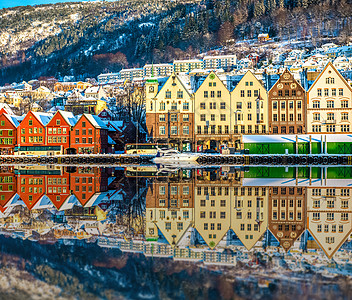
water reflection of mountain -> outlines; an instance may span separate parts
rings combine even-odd
[[[118,248],[124,252],[142,253],[148,257],[165,257],[202,264],[237,266],[243,264],[250,268],[256,268],[262,264],[278,269],[324,272],[328,269],[331,274],[331,259],[342,264],[334,268],[334,272],[351,272],[338,269],[351,258],[350,243],[352,212],[351,195],[352,173],[350,168],[303,167],[273,168],[268,167],[180,169],[165,171],[152,166],[133,167],[124,169],[50,166],[26,166],[22,167],[2,167],[0,175],[0,225],[3,234],[46,243],[83,239],[105,248]]]

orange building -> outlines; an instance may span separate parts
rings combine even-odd
[[[20,119],[18,116],[6,114],[7,113],[1,113],[0,111],[0,154],[5,155],[9,155],[14,153],[14,149],[17,143],[17,129],[20,124]]]
[[[32,174],[25,174],[17,176],[17,187],[18,185],[17,193],[21,199],[26,205],[30,211],[35,205],[45,194],[45,175],[39,175],[34,173]],[[26,171],[22,173],[27,173]]]
[[[5,206],[12,198],[16,193],[16,180],[15,175],[13,172],[13,167],[2,167],[0,170],[0,211],[3,212],[5,211]]]
[[[66,153],[67,149],[70,148],[70,132],[73,126],[76,124],[77,120],[75,116],[70,112],[58,110],[46,126],[46,146],[54,146],[61,147],[61,152],[62,154]]]
[[[94,196],[95,196],[101,192],[104,192],[108,190],[108,174],[103,170],[99,168],[85,168],[77,168],[76,172],[71,174],[70,179],[70,187],[73,193],[81,204],[83,206],[87,205],[88,202],[92,200]]]
[[[108,147],[108,129],[106,125],[102,122],[100,118],[94,115],[87,114],[83,114],[76,123],[73,127],[72,132],[70,138],[71,148],[73,148],[75,153],[107,153]]]
[[[45,176],[46,191],[46,195],[51,201],[55,207],[59,210],[68,197],[71,195],[70,184],[70,173],[66,172],[65,171],[62,175],[60,171],[60,174],[56,175],[49,175]]]
[[[45,146],[46,134],[45,126],[48,124],[52,117],[52,114],[47,113],[35,112],[29,111],[23,120],[18,127],[17,133],[18,147],[19,151],[23,151],[27,154],[31,154],[32,151],[38,151],[39,148]]]

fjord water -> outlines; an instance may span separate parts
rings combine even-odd
[[[168,167],[144,166],[111,168],[46,166],[1,166],[0,172],[1,276],[9,281],[7,287],[0,288],[0,298],[12,292],[18,297],[54,297],[156,299],[185,299],[282,298],[286,295],[325,298],[347,297],[350,289],[351,264],[352,196],[352,167],[208,167],[197,169],[176,169]]]

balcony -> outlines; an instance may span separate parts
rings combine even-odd
[[[336,124],[336,120],[325,120],[324,119],[323,124]]]

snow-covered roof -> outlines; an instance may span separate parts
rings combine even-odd
[[[59,112],[65,120],[66,122],[72,126],[74,126],[76,124],[77,120],[75,116],[74,116],[72,112],[70,112],[59,110]]]
[[[20,124],[20,123],[23,119],[22,117],[14,115],[6,114],[5,115],[12,124],[17,128]]]
[[[32,112],[33,114],[44,126],[47,125],[53,116],[54,115],[50,113],[38,112]]]
[[[13,115],[14,114],[12,110],[8,104],[6,103],[0,103],[0,110],[3,109],[9,114]]]
[[[99,91],[100,86],[91,86],[93,87],[88,87],[85,91],[85,93],[98,93]]]
[[[109,135],[108,138],[108,144],[111,144],[112,145],[117,143],[113,140],[112,139]]]
[[[94,127],[104,129],[108,129],[108,128],[105,124],[98,116],[89,114],[84,114],[84,115],[91,123]]]

